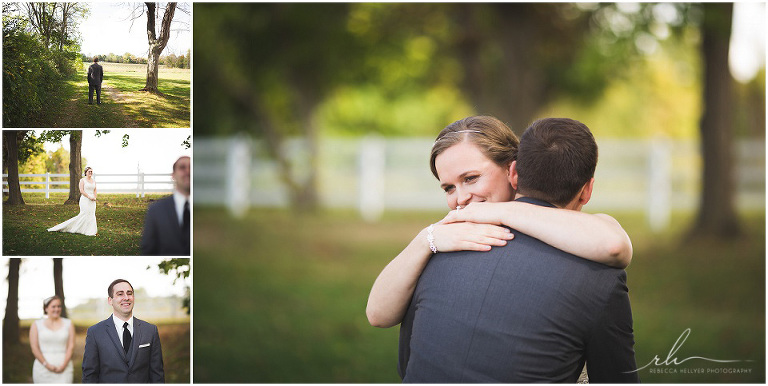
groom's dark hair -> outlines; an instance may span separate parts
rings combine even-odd
[[[522,195],[546,201],[555,205],[564,206],[571,202],[583,187],[594,175],[598,157],[598,149],[594,137],[587,126],[576,120],[565,118],[544,118],[536,121],[529,126],[521,137],[517,157],[516,170],[518,174],[518,192]]]
[[[132,287],[131,283],[124,279],[116,279],[109,285],[108,290],[108,294],[109,298],[113,298],[114,291],[114,286],[119,283],[124,282],[128,284],[131,288],[132,291],[133,289],[133,285]]]

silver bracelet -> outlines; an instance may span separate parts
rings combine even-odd
[[[430,224],[427,229],[427,242],[428,240],[430,250],[434,253],[437,253],[438,251],[434,244],[434,236],[433,234],[434,224]]]

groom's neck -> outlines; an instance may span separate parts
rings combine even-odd
[[[120,315],[116,313],[114,313],[114,316],[123,321],[126,322],[132,318],[132,311],[129,315],[125,316]]]

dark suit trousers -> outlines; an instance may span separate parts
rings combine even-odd
[[[90,84],[89,82],[89,104],[93,104],[93,98],[94,90],[96,91],[97,103],[100,104],[100,102],[101,84]]]

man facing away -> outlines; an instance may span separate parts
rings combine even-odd
[[[100,100],[101,86],[103,78],[103,70],[102,66],[98,64],[98,57],[93,57],[93,64],[89,65],[87,77],[89,86],[89,104],[93,104],[93,94],[96,90],[97,104],[100,104]]]
[[[190,156],[181,156],[173,165],[174,190],[173,195],[157,201],[148,208],[145,218],[141,244],[142,255],[181,255],[186,256],[190,254],[190,177]]]
[[[411,303],[401,325],[399,371],[404,382],[428,383],[533,382],[576,382],[586,361],[590,382],[638,382],[635,363],[632,319],[625,270],[610,267],[571,255],[514,230],[515,240],[486,252],[466,251],[434,254],[420,278]],[[510,181],[517,190],[516,200],[536,205],[578,210],[591,198],[597,159],[597,146],[589,129],[580,122],[569,119],[548,118],[534,122],[522,136],[517,159],[511,166]]]
[[[133,316],[134,294],[132,285],[124,279],[116,279],[108,286],[108,302],[114,310],[112,316],[88,329],[82,365],[82,383],[164,383],[164,372],[161,345],[157,327]]]

